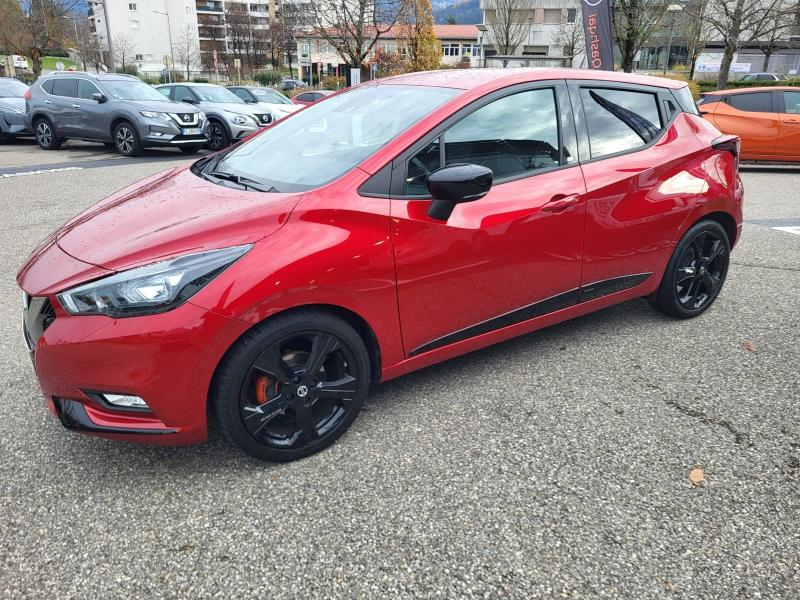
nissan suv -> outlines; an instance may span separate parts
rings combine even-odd
[[[196,105],[203,109],[208,116],[208,147],[215,152],[252,134],[273,121],[273,116],[268,108],[247,103],[226,88],[214,84],[194,83],[163,84],[156,88],[164,97],[191,105]]]
[[[78,139],[103,142],[114,146],[119,153],[126,156],[138,156],[146,146],[174,146],[188,154],[195,153],[207,143],[205,113],[196,107],[168,101],[153,88],[134,76],[118,74],[94,74],[82,72],[56,72],[38,79],[26,95],[28,122],[40,146],[47,150],[57,150],[66,139]]]

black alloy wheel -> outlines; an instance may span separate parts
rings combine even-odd
[[[369,387],[369,358],[361,338],[345,321],[326,313],[308,312],[275,318],[245,335],[230,352],[218,371],[212,405],[225,437],[253,456],[270,461],[288,461],[312,454],[330,445],[347,429],[359,412]]]
[[[56,137],[55,131],[51,122],[47,118],[42,118],[37,120],[34,126],[34,131],[37,142],[42,149],[49,150],[54,150],[59,149],[63,141],[61,138]]]
[[[724,228],[715,221],[701,221],[692,227],[679,242],[670,261],[660,287],[651,303],[662,312],[681,318],[690,318],[701,314],[714,302],[721,290],[727,276],[730,254],[730,245],[728,236]]]
[[[208,141],[207,146],[213,151],[218,151],[230,145],[230,138],[224,125],[216,121],[211,121],[208,125],[207,131]]]

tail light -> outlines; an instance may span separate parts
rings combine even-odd
[[[735,166],[738,172],[741,141],[738,136],[726,135],[715,139],[712,143],[712,149],[730,152],[734,156]]]
[[[31,90],[29,89],[24,93],[23,97],[25,100],[30,101],[32,98]]]

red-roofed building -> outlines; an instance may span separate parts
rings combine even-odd
[[[434,25],[434,31],[442,46],[442,65],[453,65],[462,64],[472,66],[481,66],[481,48],[478,41],[478,29],[476,25]],[[298,37],[298,51],[303,79],[307,80],[309,62],[313,65],[312,70],[315,77],[338,74],[343,75],[347,66],[344,60],[336,52],[332,45],[317,33]],[[388,52],[405,53],[402,31],[400,26],[395,26],[380,36],[373,50],[367,58],[367,63],[377,47]]]

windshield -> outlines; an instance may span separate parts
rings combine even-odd
[[[282,94],[273,90],[265,88],[257,88],[251,90],[254,95],[261,100],[272,103],[279,104],[292,104],[292,102]]]
[[[0,97],[12,98],[21,97],[29,89],[27,85],[17,80],[2,80],[0,83]]]
[[[291,118],[281,121],[262,134],[230,152],[214,167],[214,171],[251,179],[267,190],[280,192],[304,191],[325,184],[346,173],[378,149],[461,91],[455,89],[431,87],[392,85],[371,85],[353,89],[296,113]]]
[[[123,81],[121,80],[102,80],[101,84],[106,93],[119,100],[155,100],[164,101],[164,96],[150,86],[138,80]]]
[[[211,86],[196,86],[192,87],[193,92],[203,101],[222,103],[237,103],[244,104],[244,101],[227,89],[217,86],[209,85]]]

